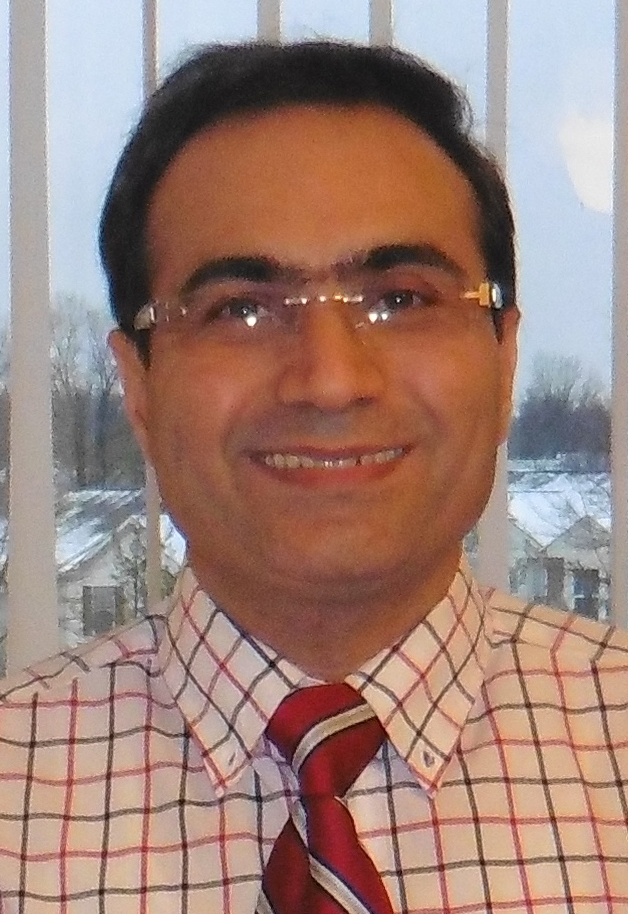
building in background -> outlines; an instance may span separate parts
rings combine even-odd
[[[82,642],[132,620],[146,611],[146,525],[143,490],[85,489],[64,494],[57,505],[56,516],[57,539],[56,543],[57,581],[59,624],[62,646],[73,648]],[[164,595],[170,590],[177,572],[184,561],[185,543],[167,515],[161,514],[162,570]],[[0,676],[4,673],[5,664],[4,649],[7,603],[6,582],[7,574],[6,519],[0,525],[3,532],[0,558]]]

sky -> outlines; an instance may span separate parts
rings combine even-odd
[[[610,346],[612,214],[613,50],[614,0],[511,0],[508,174],[519,232],[520,305],[522,310],[520,391],[530,378],[534,357],[539,352],[578,356],[587,371],[608,385],[610,378]],[[72,295],[106,309],[106,294],[96,252],[97,223],[102,200],[119,151],[141,108],[141,3],[136,0],[48,0],[49,146],[52,296]],[[396,44],[425,57],[458,80],[470,93],[480,136],[484,119],[486,0],[396,0],[394,25]],[[256,1],[248,0],[161,0],[159,8],[160,68],[166,73],[189,45],[211,40],[236,40],[255,36]],[[285,38],[330,36],[365,41],[368,37],[368,0],[284,0],[282,25]],[[7,58],[8,0],[0,0],[0,312],[8,299],[8,73]]]

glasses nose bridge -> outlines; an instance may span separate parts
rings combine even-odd
[[[360,332],[361,323],[356,313],[350,310],[352,304],[360,304],[363,297],[342,292],[308,294],[295,298],[295,307],[302,309],[298,321],[298,334],[289,362],[282,373],[281,392],[285,399],[311,402],[322,408],[343,408],[356,400],[364,401],[376,396],[382,385],[382,371],[377,354]]]
[[[290,323],[296,323],[299,330],[311,319],[315,319],[321,310],[336,312],[337,316],[342,319],[355,330],[363,325],[362,315],[360,310],[363,305],[365,297],[362,292],[339,291],[335,284],[328,292],[319,288],[312,291],[286,297],[283,302],[283,309],[285,313],[285,322]]]

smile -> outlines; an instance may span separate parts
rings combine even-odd
[[[261,460],[266,466],[276,469],[289,469],[345,470],[363,466],[369,466],[384,465],[400,458],[405,451],[402,447],[385,449],[353,456],[335,456],[315,457],[305,454],[283,453],[272,453],[259,456]]]

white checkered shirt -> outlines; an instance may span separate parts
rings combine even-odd
[[[298,669],[240,631],[199,589],[190,570],[183,572],[168,613],[154,614],[75,653],[61,655],[5,685],[0,714],[0,912],[35,914],[253,914],[264,865],[297,791],[294,775],[263,735],[274,709],[289,691],[309,681]],[[414,631],[347,679],[375,710],[389,738],[346,796],[360,837],[381,874],[395,912],[538,912],[542,914],[628,912],[628,635],[582,619],[478,590],[463,564],[447,596]]]

